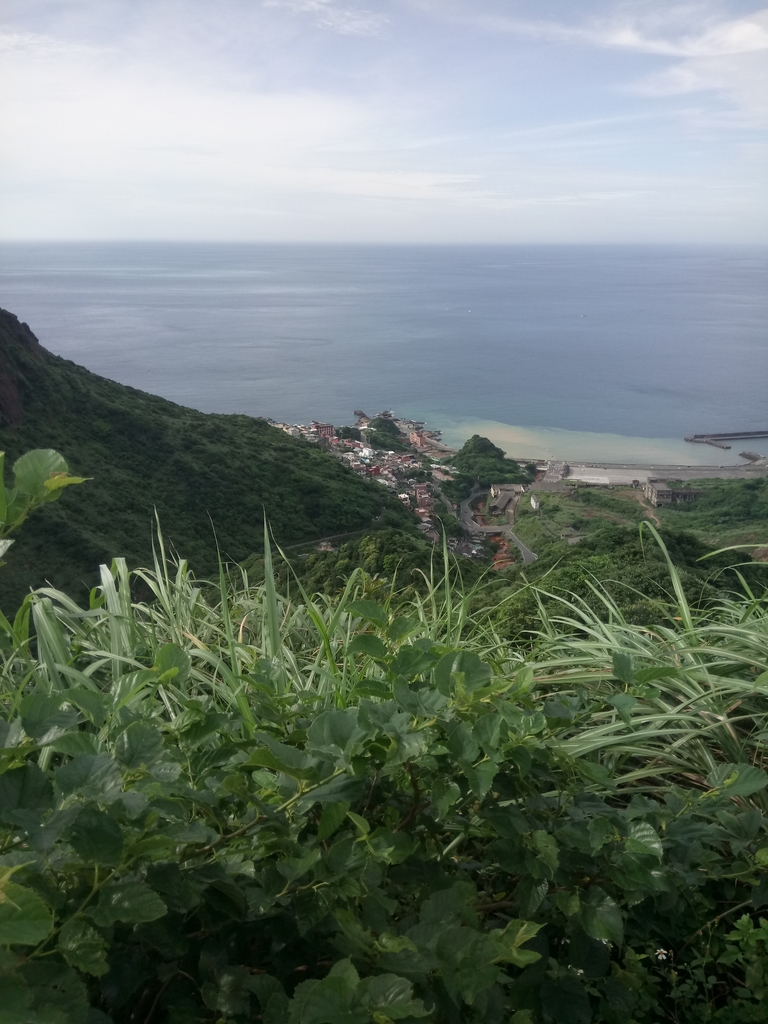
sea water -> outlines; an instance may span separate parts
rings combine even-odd
[[[730,452],[682,441],[690,433],[768,428],[768,250],[761,248],[610,246],[383,246],[172,243],[17,243],[0,246],[0,304],[28,322],[45,347],[104,376],[204,411],[239,412],[293,422],[353,423],[353,409],[374,413],[386,408],[427,422],[456,445],[476,431],[491,437],[513,454],[610,461],[662,461],[693,464],[737,462],[739,449],[768,447],[765,442],[737,442]]]

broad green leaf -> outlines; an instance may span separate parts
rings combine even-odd
[[[232,965],[219,972],[215,983],[208,983],[203,986],[203,997],[207,1005],[212,1009],[220,1011],[228,1017],[236,1015],[249,1015],[250,1007],[250,997],[252,989],[250,972],[244,967]]]
[[[62,695],[46,696],[37,692],[25,698],[21,704],[21,718],[24,731],[39,744],[44,745],[51,742],[69,730],[76,727],[79,717],[78,712],[70,709],[61,710],[63,699]]]
[[[386,648],[382,640],[371,634],[366,633],[355,636],[346,648],[347,654],[355,654],[360,653],[377,660],[382,660],[386,658],[387,654]]]
[[[134,923],[153,921],[165,915],[167,911],[166,905],[150,887],[141,882],[122,882],[105,887],[101,892],[98,905],[92,915],[97,924],[106,927],[118,921]]]
[[[121,785],[121,778],[115,763],[107,754],[92,755],[88,754],[79,754],[55,772],[55,782],[62,793],[66,796],[78,792],[90,797],[110,799],[116,795]]]
[[[714,789],[723,788],[729,796],[749,796],[761,791],[768,785],[768,774],[763,770],[749,764],[724,764],[719,766],[707,776],[707,783]]]
[[[348,752],[354,745],[356,740],[362,735],[357,723],[357,709],[331,709],[321,713],[310,726],[307,735],[308,745],[312,750],[335,755]]]
[[[649,823],[640,821],[632,824],[629,831],[629,835],[625,842],[625,846],[628,852],[653,856],[661,860],[663,856],[663,850],[660,838],[654,829]]]
[[[600,888],[594,885],[588,892],[585,900],[582,900],[580,919],[585,932],[594,939],[613,942],[620,947],[623,943],[623,921],[621,913],[615,901]]]
[[[320,981],[307,981],[298,986],[290,1003],[290,1013],[287,1024],[370,1024],[370,1015],[367,1009],[353,1008],[354,990],[343,977],[329,976]]]
[[[19,969],[33,994],[33,1007],[36,1012],[36,1024],[88,1024],[89,1002],[86,988],[82,981],[71,967],[48,960],[42,961],[28,962]]]
[[[409,680],[423,674],[429,670],[435,662],[435,658],[429,653],[425,652],[414,646],[402,646],[389,665],[389,670],[393,676],[401,676]]]
[[[491,761],[483,761],[473,768],[469,767],[465,767],[463,771],[469,783],[471,790],[478,798],[482,798],[488,793],[499,770],[499,766],[495,763]]]
[[[96,743],[96,738],[93,734],[81,731],[65,733],[48,744],[54,752],[74,756],[81,753],[98,754],[98,749]]]
[[[0,890],[0,945],[37,945],[44,940],[53,927],[54,919],[50,909],[37,894],[20,885],[7,881]]]
[[[68,466],[64,458],[57,452],[51,449],[36,449],[28,452],[20,457],[14,464],[13,469],[15,481],[15,487],[20,491],[36,500],[41,500],[46,497],[46,482],[55,474],[68,474]]]
[[[361,835],[368,835],[370,831],[370,824],[365,818],[353,812],[349,811],[346,816],[351,820],[358,830]]]
[[[413,988],[411,983],[404,978],[391,974],[383,974],[366,979],[360,986],[361,990],[360,997],[364,1004],[384,1015],[386,1019],[393,1020],[424,1017],[429,1015],[421,1000],[413,998]]]
[[[318,839],[323,840],[330,838],[337,830],[345,820],[350,805],[348,801],[342,801],[337,803],[329,803],[323,809],[318,828]]]
[[[134,770],[151,765],[160,758],[163,748],[163,738],[161,732],[156,726],[146,722],[134,722],[128,726],[119,737],[115,746],[115,758],[125,769]]]
[[[71,918],[63,925],[58,938],[58,947],[64,957],[70,965],[88,974],[100,976],[108,971],[108,965],[106,961],[107,945],[104,939],[94,928],[81,918]]]
[[[293,883],[308,873],[321,857],[321,850],[316,848],[309,851],[301,857],[290,858],[286,857],[278,861],[276,865],[277,871],[286,878],[288,882]]]
[[[490,666],[483,662],[474,652],[468,651],[449,652],[442,657],[435,668],[435,681],[440,692],[447,696],[451,695],[457,687],[461,688],[468,696],[491,683],[492,673]]]
[[[191,667],[191,656],[175,644],[167,644],[158,651],[155,660],[154,667],[161,675],[173,680],[174,685],[179,685],[185,682],[189,675]]]
[[[629,726],[631,723],[631,713],[637,703],[637,698],[627,694],[619,694],[610,699],[609,703],[618,711],[621,718],[625,725]]]
[[[72,704],[81,710],[84,715],[94,724],[99,727],[104,723],[106,715],[105,708],[105,700],[102,693],[82,687],[67,689],[65,698],[67,702]]]
[[[119,825],[105,812],[92,808],[86,808],[79,814],[70,831],[69,842],[75,850],[86,862],[114,866],[120,863],[123,851],[123,838]]]
[[[382,628],[387,626],[389,621],[389,617],[386,611],[373,601],[367,600],[356,600],[349,603],[346,607],[348,611]]]
[[[562,695],[557,697],[550,698],[545,701],[543,707],[543,712],[547,719],[571,722],[574,720],[581,706],[581,702],[579,698]]]
[[[51,783],[45,774],[34,763],[28,763],[22,767],[10,770],[0,776],[0,818],[11,811],[24,810],[44,812],[53,806],[53,793]]]

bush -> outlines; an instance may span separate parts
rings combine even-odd
[[[766,1019],[767,927],[756,911],[768,903],[765,772],[759,767],[766,728],[766,600],[733,600],[694,620],[683,603],[656,632],[584,617],[585,638],[577,641],[546,619],[527,664],[467,611],[470,600],[450,579],[435,582],[426,597],[403,600],[357,571],[339,598],[289,600],[275,592],[268,552],[265,583],[223,586],[214,605],[181,563],[173,576],[162,563],[139,576],[155,597],[150,605],[132,603],[125,564],[107,569],[87,611],[50,589],[31,596],[14,624],[5,623],[0,765],[0,964],[4,986],[0,1019],[18,1024],[84,1024],[263,1020],[275,1024],[567,1022],[754,1021]]]

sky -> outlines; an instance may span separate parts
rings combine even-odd
[[[250,0],[4,0],[0,19],[0,237],[11,240],[131,239],[420,243],[767,243],[768,7],[741,0]]]

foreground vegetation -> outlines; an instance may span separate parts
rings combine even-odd
[[[312,597],[293,579],[289,594],[277,592],[268,544],[262,584],[222,570],[216,586],[197,582],[184,562],[172,563],[159,542],[153,568],[131,575],[122,559],[105,568],[86,608],[51,587],[30,594],[13,622],[1,620],[3,669],[0,770],[0,960],[3,1024],[141,1024],[260,1020],[274,1024],[355,1024],[430,1021],[440,1024],[764,1021],[768,1006],[768,830],[764,752],[768,729],[768,596],[744,590],[694,610],[672,561],[665,563],[672,600],[657,602],[654,628],[629,624],[603,588],[603,611],[539,594],[537,633],[514,647],[498,632],[480,590],[466,590],[446,559],[418,593],[353,570],[341,594]],[[145,603],[131,600],[132,582],[151,595]]]

